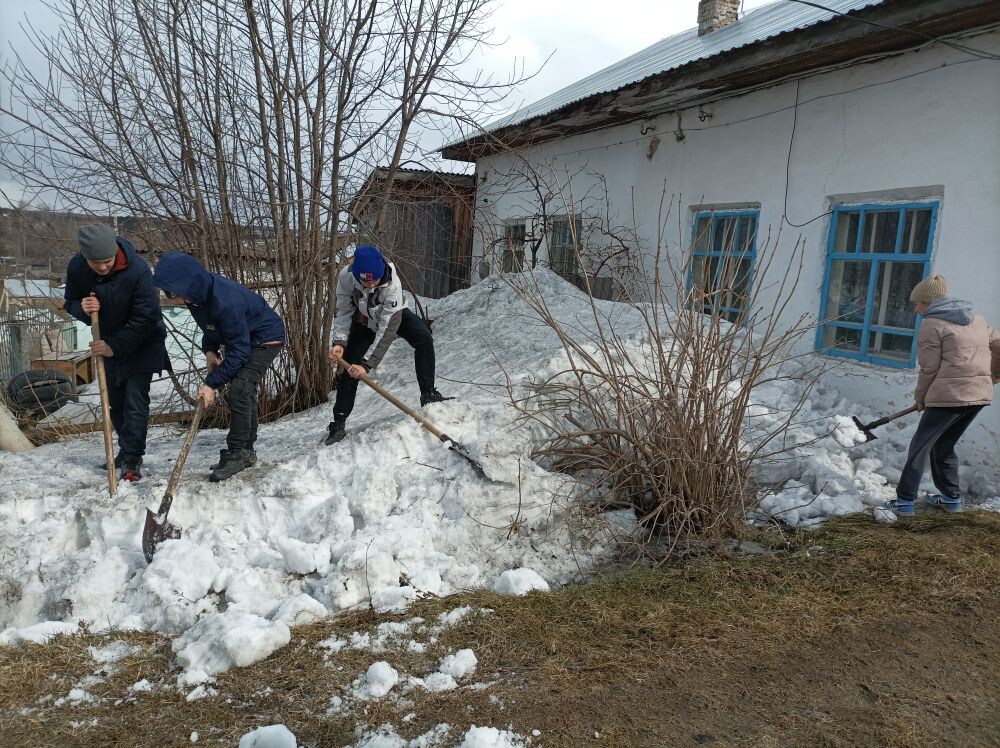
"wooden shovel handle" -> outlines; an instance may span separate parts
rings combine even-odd
[[[423,416],[391,394],[380,385],[372,380],[367,374],[363,374],[358,378],[399,409],[419,422],[423,427],[442,441],[451,441],[451,439]],[[338,360],[338,366],[343,369],[346,376],[351,376],[345,372],[349,366],[342,358]]]
[[[179,453],[170,477],[168,483],[164,498],[172,497],[180,478],[183,468],[192,446],[194,439],[198,432],[205,408],[204,401],[199,397],[197,403],[187,435]]]
[[[92,357],[97,374],[100,396],[108,480],[109,494],[113,497],[117,490],[117,480],[113,445],[109,398],[106,373],[103,356],[94,354]],[[96,341],[101,340],[99,317],[99,311],[91,312],[92,337]]]
[[[899,418],[914,412],[917,411],[917,405],[915,404],[905,409],[897,412],[866,425],[865,428],[869,430],[886,424]]]

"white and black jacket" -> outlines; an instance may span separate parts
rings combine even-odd
[[[387,270],[381,283],[377,287],[366,289],[352,274],[349,266],[341,270],[337,282],[335,315],[332,344],[345,346],[352,322],[357,314],[364,317],[368,328],[376,333],[372,346],[363,363],[370,370],[377,366],[394,340],[407,304],[395,267],[391,262],[386,262]]]

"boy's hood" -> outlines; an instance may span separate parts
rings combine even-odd
[[[167,292],[188,299],[198,305],[206,305],[213,286],[214,279],[211,273],[206,270],[191,256],[178,252],[169,252],[159,259],[153,274],[153,285]]]

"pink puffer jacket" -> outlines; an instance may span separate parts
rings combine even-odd
[[[982,316],[973,313],[971,303],[949,298],[933,303],[926,312],[918,334],[918,355],[919,375],[914,397],[917,402],[929,407],[954,407],[989,404],[993,397],[994,382],[1000,375],[1000,333],[990,327]]]

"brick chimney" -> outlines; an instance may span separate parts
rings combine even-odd
[[[740,0],[699,0],[698,13],[698,34],[701,36],[731,24],[737,20]]]

